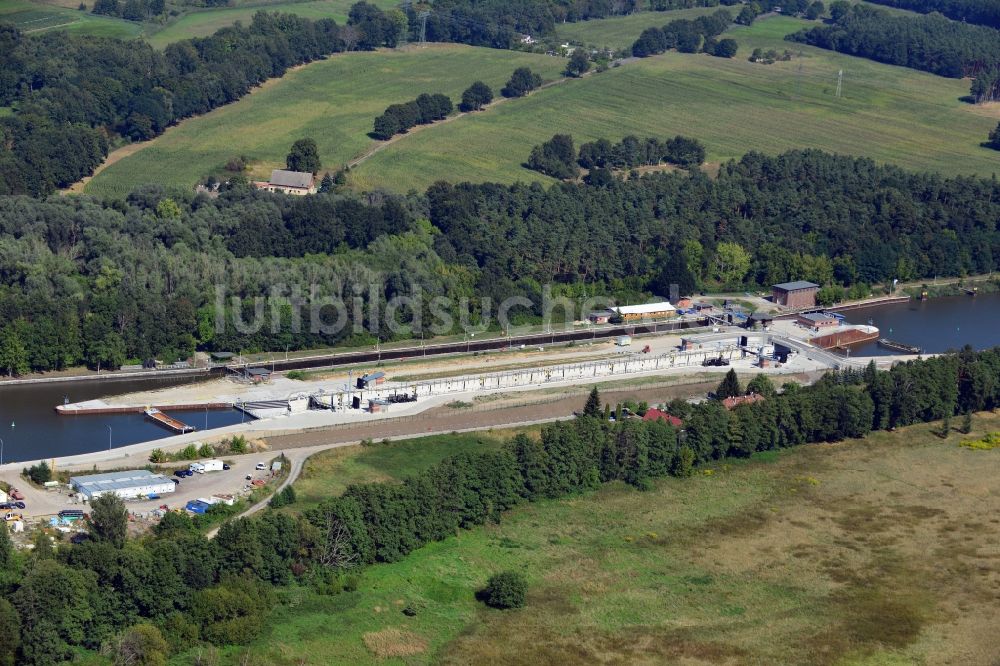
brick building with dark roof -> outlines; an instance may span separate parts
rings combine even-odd
[[[795,281],[772,285],[772,295],[775,303],[782,306],[793,308],[815,307],[816,303],[816,295],[819,285],[806,281]]]

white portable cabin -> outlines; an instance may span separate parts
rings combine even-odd
[[[218,459],[207,460],[201,461],[205,472],[220,471],[224,470],[224,464],[222,460]]]
[[[221,471],[224,469],[222,460],[214,459],[197,462],[189,464],[190,471],[202,474],[206,472]]]

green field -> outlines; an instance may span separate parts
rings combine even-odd
[[[835,445],[816,445],[711,467],[690,479],[663,479],[646,493],[616,483],[582,496],[521,506],[504,517],[503,523],[475,529],[415,551],[398,563],[370,567],[360,572],[358,590],[325,597],[294,589],[272,615],[262,636],[247,648],[224,649],[218,664],[515,664],[624,663],[868,665],[926,663],[991,663],[999,570],[993,546],[1000,534],[1000,498],[991,491],[998,451],[971,451],[958,442],[1000,428],[1000,416],[981,414],[970,437],[954,433],[944,442],[923,425]],[[393,446],[347,449],[322,465],[332,495],[351,479],[393,478],[429,463],[425,453],[413,464],[405,461],[413,446],[398,450]],[[490,574],[507,568],[522,571],[530,581],[527,607],[517,611],[489,611],[473,598]],[[433,448],[466,448],[462,435],[449,444],[447,437],[425,442]],[[174,658],[176,665],[193,663],[191,653]],[[417,612],[411,618],[401,612],[407,605]]]
[[[293,141],[307,135],[316,139],[324,166],[334,170],[375,143],[368,135],[374,119],[388,104],[409,101],[424,92],[442,92],[457,101],[462,91],[478,77],[499,91],[515,67],[527,65],[548,79],[556,78],[565,60],[546,56],[453,45],[437,45],[393,51],[341,54],[290,73],[237,102],[172,128],[145,148],[109,167],[86,185],[87,193],[121,196],[145,182],[190,188],[202,177],[221,168],[230,157],[243,154],[256,160],[255,175],[267,176],[272,168],[280,167]],[[506,105],[517,106],[523,99]]]
[[[333,449],[313,456],[308,460],[299,479],[294,483],[298,499],[295,509],[299,511],[316,505],[324,498],[341,493],[350,484],[404,479],[426,469],[445,458],[460,453],[497,449],[512,431],[506,430],[499,434],[488,432],[425,437],[395,442],[387,446],[379,442],[367,447],[346,447]]]
[[[98,16],[75,9],[24,0],[0,0],[0,22],[10,23],[26,34],[35,34],[54,29],[62,29],[89,35],[127,39],[139,35],[142,30],[141,24],[110,17]]]
[[[660,12],[646,11],[626,16],[587,21],[559,24],[556,31],[557,39],[583,44],[616,49],[630,48],[643,30],[649,27],[661,27],[671,21],[679,19],[692,19],[718,11],[721,7],[704,8],[700,7]]]
[[[500,182],[549,180],[521,166],[532,146],[559,132],[570,132],[578,143],[602,137],[616,139],[626,134],[697,137],[706,144],[709,162],[720,162],[756,150],[771,154],[806,147],[873,158],[912,169],[987,176],[997,170],[997,154],[978,145],[996,124],[996,113],[960,102],[969,84],[783,41],[783,36],[809,23],[782,17],[760,21],[750,28],[736,28],[731,33],[740,43],[740,53],[732,60],[672,52],[538,91],[527,98],[406,135],[352,170],[349,181],[355,189],[421,190],[438,179]],[[255,177],[281,164],[289,145],[303,135],[317,139],[325,166],[334,169],[376,145],[367,135],[373,118],[390,103],[408,100],[423,91],[441,91],[455,98],[475,75],[498,89],[515,66],[527,64],[549,79],[557,78],[563,59],[515,52],[436,44],[423,49],[345,54],[303,68],[232,105],[186,122],[100,173],[85,189],[92,194],[121,196],[144,182],[189,187],[208,173],[217,173],[228,158],[242,153],[253,159]],[[755,47],[793,50],[793,60],[767,65],[747,62],[746,56]],[[844,69],[843,97],[835,98],[837,71]]]
[[[559,24],[555,33],[559,39],[601,47],[609,47],[615,49],[628,49],[645,28],[652,27],[661,27],[671,21],[679,19],[692,19],[726,9],[735,17],[741,8],[737,6],[700,7],[660,12],[648,11],[639,12],[630,15],[596,20]],[[864,4],[881,9],[893,14],[915,16],[916,14],[906,10],[863,2],[863,0],[848,0],[853,4]]]
[[[405,138],[358,167],[352,174],[352,182],[359,190],[382,186],[399,190],[420,189],[439,179],[503,182],[545,180],[521,166],[532,147],[558,133],[571,133],[578,143],[602,137],[616,139],[626,134],[669,136],[677,133],[698,138],[706,144],[710,163],[735,158],[752,149],[772,154],[795,148],[813,148],[868,157],[909,168],[988,176],[1000,166],[995,153],[978,145],[997,122],[959,99],[968,92],[968,81],[952,80],[782,41],[782,37],[809,23],[790,18],[773,18],[731,32],[740,43],[740,53],[732,60],[673,52],[635,62],[572,83],[540,91],[518,105],[504,106]],[[803,56],[770,65],[749,63],[746,58],[754,47],[794,50]],[[837,71],[844,68],[843,98],[835,98]]]
[[[251,3],[231,7],[191,11],[165,27],[149,35],[147,39],[155,48],[162,48],[170,43],[188,38],[208,36],[219,29],[233,24],[238,21],[248,24],[257,11],[276,11],[295,14],[310,19],[331,18],[342,24],[346,22],[350,6],[358,0],[319,0],[303,2]],[[386,8],[397,6],[396,0],[370,0],[370,4]]]

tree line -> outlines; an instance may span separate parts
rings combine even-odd
[[[428,41],[465,43],[470,45],[509,49],[518,44],[523,33],[537,37],[554,35],[557,24],[630,14],[640,9],[640,0],[433,0],[426,21],[425,37]],[[419,15],[424,7],[410,4],[407,10],[412,40],[419,40],[422,21]]]
[[[297,16],[258,12],[248,25],[223,28],[210,37],[185,40],[170,44],[161,54],[143,41],[127,42],[58,31],[27,36],[9,25],[0,24],[0,106],[12,106],[13,114],[0,118],[0,194],[46,194],[80,180],[104,160],[109,148],[108,136],[138,141],[152,138],[177,121],[237,100],[266,79],[282,76],[288,68],[342,51],[394,45],[405,33],[405,17],[396,11],[402,23],[393,20],[393,15],[362,2],[353,5],[347,27],[326,18],[314,22]]]
[[[907,10],[924,14],[939,13],[952,20],[1000,29],[1000,6],[991,0],[870,0],[874,3]]]
[[[397,134],[406,132],[413,127],[420,124],[430,124],[446,117],[453,111],[453,103],[447,96],[439,93],[433,94],[423,93],[414,100],[401,104],[390,105],[374,122],[373,137],[382,140],[386,140]]]
[[[631,52],[634,57],[645,57],[662,53],[673,48],[684,53],[696,53],[702,50],[714,54],[718,44],[712,39],[728,29],[734,20],[728,10],[722,9],[711,15],[699,17],[695,19],[679,19],[669,22],[661,28],[653,27],[646,28],[632,45]],[[736,54],[729,42],[735,40],[722,40],[726,45],[720,49],[719,56],[731,52],[726,58]],[[705,48],[707,43],[710,48]]]
[[[297,198],[253,190],[242,184],[224,187],[218,198],[154,186],[141,187],[122,201],[99,202],[87,196],[40,200],[19,196],[0,198],[0,374],[53,370],[81,364],[103,368],[154,358],[166,361],[187,358],[194,351],[270,351],[350,344],[359,345],[417,336],[435,320],[431,303],[436,297],[449,298],[453,332],[486,322],[494,305],[511,296],[527,296],[535,305],[514,310],[517,321],[538,321],[544,285],[551,285],[554,296],[578,300],[601,294],[629,301],[668,293],[672,283],[684,290],[758,288],[797,278],[862,291],[875,282],[987,273],[1000,269],[1000,187],[995,180],[909,172],[873,162],[808,150],[770,156],[754,153],[721,165],[715,179],[695,170],[620,178],[598,167],[598,182],[539,184],[439,184],[409,196],[325,194]],[[346,327],[336,332],[312,328],[308,306],[331,298],[348,303]],[[256,298],[279,322],[241,333],[235,326],[238,314],[253,322]],[[626,139],[610,160],[643,161],[651,144]],[[410,330],[394,330],[383,315],[388,300],[403,296],[414,302],[395,314]],[[570,139],[566,159],[579,160]],[[271,293],[274,285],[288,285],[285,293]],[[216,285],[227,297],[217,301]]]
[[[575,150],[571,135],[556,134],[548,141],[533,148],[526,163],[527,167],[553,177],[563,179],[575,178],[580,174],[577,165],[591,171],[586,182],[607,184],[611,176],[605,173],[597,174],[597,170],[625,169],[643,166],[654,166],[664,162],[687,168],[700,165],[705,160],[705,150],[703,145],[695,139],[679,136],[663,141],[653,137],[642,139],[629,135],[614,145],[606,138],[580,145],[578,154]]]
[[[789,35],[786,39],[871,59],[876,61],[929,72],[950,78],[975,77],[983,70],[995,71],[1000,59],[1000,31],[987,27],[965,24],[950,20],[939,14],[920,16],[898,16],[881,9],[856,3],[850,10],[839,13],[833,24],[814,27]]]
[[[377,139],[386,140],[399,133],[404,133],[418,124],[429,124],[447,117],[453,111],[453,105],[450,99],[442,94],[429,95],[425,93],[414,100],[403,104],[390,105],[383,114],[375,118],[372,136]],[[526,67],[518,67],[500,92],[505,97],[512,98],[523,97],[543,84],[541,76]],[[463,92],[459,109],[463,112],[480,110],[491,102],[494,96],[491,88],[482,81],[476,81]]]
[[[142,21],[162,15],[165,11],[165,0],[120,0],[95,0],[92,11],[94,14],[118,17],[133,21]]]
[[[45,537],[31,553],[14,553],[5,529],[0,526],[0,617],[7,619],[0,661],[31,665],[57,663],[81,646],[113,654],[139,632],[163,654],[185,651],[202,642],[224,645],[249,643],[264,627],[278,587],[297,585],[330,594],[357,584],[349,576],[365,565],[398,561],[425,544],[451,537],[460,530],[502,520],[503,513],[523,503],[571,496],[617,480],[641,489],[666,476],[689,477],[699,466],[764,451],[863,437],[869,433],[1000,407],[1000,348],[976,353],[968,348],[958,353],[900,364],[881,372],[872,363],[864,369],[830,372],[810,387],[788,382],[779,392],[763,374],[742,388],[734,373],[723,381],[718,394],[754,391],[765,399],[727,410],[718,399],[693,404],[674,399],[666,409],[683,421],[680,427],[618,416],[613,420],[595,388],[577,419],[545,426],[537,440],[519,434],[495,451],[457,454],[402,482],[355,484],[300,516],[273,512],[223,523],[215,540],[207,540],[184,514],[169,513],[146,540],[127,540],[127,512],[121,500],[103,497],[91,506],[90,538],[79,545],[62,545],[55,551]]]

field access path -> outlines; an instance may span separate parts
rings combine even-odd
[[[415,126],[404,133],[394,135],[390,139],[378,142],[360,155],[348,161],[346,167],[352,170],[379,152],[399,141],[418,132],[443,125],[469,115],[488,111],[503,103],[519,99],[521,97],[504,97],[500,95],[477,111],[460,112],[433,123]],[[566,76],[544,83],[524,96],[570,81],[583,79],[593,74],[597,71],[592,69],[579,76],[573,77]],[[613,61],[611,66],[617,66],[638,60],[634,56]]]

